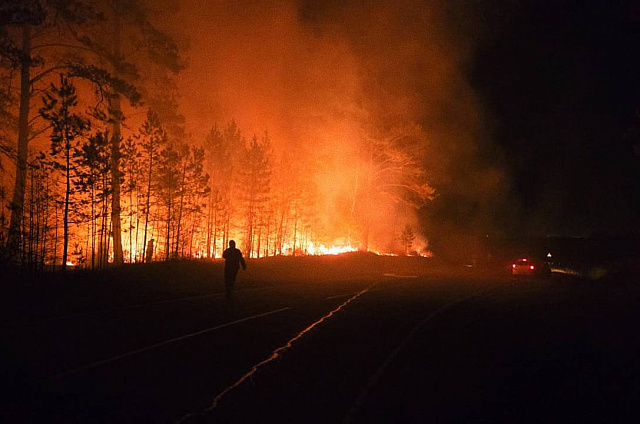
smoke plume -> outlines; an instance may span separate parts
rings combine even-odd
[[[323,169],[315,171],[327,216],[335,216],[350,191],[357,172],[354,159],[359,153],[362,140],[372,133],[417,124],[424,132],[425,156],[421,159],[430,185],[436,189],[436,199],[454,199],[441,205],[439,213],[468,221],[464,223],[448,222],[449,227],[483,225],[483,213],[503,185],[502,172],[485,164],[480,154],[488,143],[482,108],[467,81],[466,73],[473,60],[474,38],[478,32],[468,16],[473,12],[455,2],[407,0],[395,2],[370,0],[331,1],[311,0],[288,1],[236,0],[208,2],[184,0],[176,23],[190,39],[189,68],[180,76],[181,108],[187,119],[187,128],[194,140],[201,139],[213,125],[235,120],[248,138],[268,130],[276,151],[287,151],[300,157],[314,156],[322,159]],[[389,214],[387,205],[369,205],[371,219],[379,234],[389,234],[388,228],[403,228],[398,219],[419,226],[416,214],[408,209]],[[420,230],[428,238],[438,224],[437,214],[426,214]]]

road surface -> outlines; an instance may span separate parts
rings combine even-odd
[[[594,282],[562,277],[538,281],[511,281],[507,278],[426,276],[407,273],[353,279],[243,286],[228,303],[221,290],[66,314],[2,327],[5,357],[2,373],[5,390],[2,422],[282,422],[353,423],[384,422],[535,422],[563,421],[636,422],[640,419],[640,332],[640,290],[635,285]]]

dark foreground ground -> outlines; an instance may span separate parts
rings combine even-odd
[[[634,275],[621,274],[596,281],[558,274],[547,280],[510,280],[503,268],[479,269],[437,265],[421,258],[394,258],[357,254],[340,257],[273,259],[249,262],[232,303],[223,297],[220,263],[188,262],[125,267],[98,273],[72,273],[64,277],[6,283],[2,290],[0,375],[3,386],[0,422],[173,422],[202,423],[235,422],[335,423],[363,422],[640,422],[640,285]]]

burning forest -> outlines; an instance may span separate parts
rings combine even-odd
[[[414,2],[331,5],[313,1],[267,2],[147,2],[143,0],[75,0],[70,2],[12,1],[3,3],[0,36],[0,190],[0,243],[4,260],[38,269],[75,266],[97,268],[115,264],[187,258],[217,258],[232,238],[248,257],[331,254],[359,250],[388,254],[430,254],[428,231],[418,212],[444,190],[463,190],[469,199],[496,192],[500,184],[499,172],[489,169],[480,174],[474,147],[481,132],[481,111],[460,70],[472,50],[447,24],[449,17],[435,4],[421,4],[420,14]]]

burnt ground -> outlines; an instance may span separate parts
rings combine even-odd
[[[238,290],[232,303],[224,299],[220,263],[190,262],[130,266],[99,272],[80,272],[26,279],[16,278],[2,287],[1,334],[2,422],[465,422],[637,422],[640,418],[640,287],[635,275],[621,274],[597,280],[555,274],[551,279],[511,280],[503,268],[481,269],[440,265],[422,258],[396,258],[354,254],[337,257],[277,258],[249,262],[249,271],[240,275]]]

